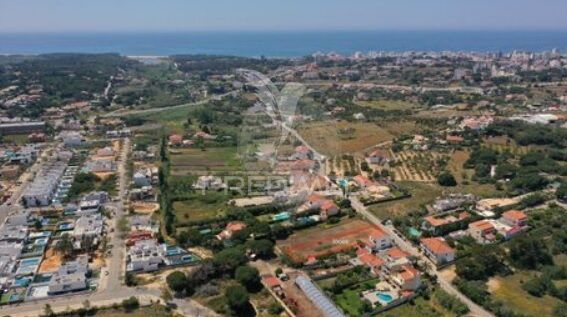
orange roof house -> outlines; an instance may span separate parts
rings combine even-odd
[[[226,227],[221,233],[216,236],[220,240],[228,239],[232,237],[233,234],[242,230],[246,228],[246,224],[244,222],[240,221],[233,221],[228,223]]]
[[[502,215],[502,221],[512,226],[523,226],[527,225],[528,218],[526,214],[524,212],[516,210],[511,210],[504,212]]]
[[[379,267],[385,264],[383,260],[379,258],[376,255],[369,253],[359,256],[359,259],[362,263],[371,268]]]
[[[455,259],[456,251],[451,247],[448,244],[443,238],[436,237],[434,238],[425,238],[420,240],[422,248],[428,257],[438,264],[442,264],[450,262]]]

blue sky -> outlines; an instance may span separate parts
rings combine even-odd
[[[0,0],[0,32],[8,33],[21,32],[148,31],[261,30],[421,30],[425,29],[462,30],[567,30],[567,1],[563,0],[206,0],[49,0]]]

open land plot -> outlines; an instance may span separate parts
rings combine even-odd
[[[170,151],[171,173],[175,176],[181,176],[188,175],[192,173],[199,174],[210,171],[212,172],[235,171],[240,169],[241,163],[238,156],[236,147],[221,147],[217,148],[208,148],[204,150],[194,148],[184,149],[177,149]]]
[[[376,109],[389,110],[409,110],[413,109],[417,106],[413,103],[406,101],[400,100],[382,99],[384,100],[361,101],[355,102],[360,106],[372,108]]]
[[[379,126],[384,129],[391,134],[396,137],[398,137],[402,135],[406,135],[417,134],[421,133],[422,127],[415,122],[417,121],[411,120],[405,120],[404,118],[400,118],[400,120],[380,120],[378,123]]]
[[[529,146],[520,146],[516,144],[513,140],[505,136],[495,136],[497,137],[484,138],[484,145],[490,149],[494,150],[500,153],[505,152],[509,152],[515,155],[522,155],[527,153],[535,147]]]
[[[489,289],[494,299],[500,301],[517,313],[527,316],[535,316],[542,317],[553,316],[553,309],[562,302],[558,299],[547,295],[540,297],[532,296],[522,289],[521,284],[536,276],[534,272],[521,271],[505,277],[498,276],[491,279],[488,283]]]
[[[365,123],[361,122],[355,123],[343,121],[338,122],[334,121],[326,121],[324,122],[310,123],[301,125],[298,129],[299,134],[312,146],[318,151],[326,155],[339,155],[345,153],[353,153],[361,151],[383,142],[392,140],[393,136],[385,130],[372,123]]]
[[[345,221],[338,225],[324,229],[317,227],[311,228],[297,232],[285,240],[277,241],[278,248],[292,260],[297,263],[301,263],[307,260],[309,256],[319,257],[335,253],[339,253],[356,247],[359,241],[368,239],[369,235],[379,230],[376,226],[361,220],[356,219]]]
[[[44,273],[57,271],[61,266],[63,262],[62,255],[58,254],[51,246],[46,252],[44,258],[44,260],[42,261],[38,270],[39,273]]]
[[[408,190],[412,195],[411,197],[404,199],[376,204],[368,207],[370,211],[374,213],[376,216],[382,219],[391,219],[395,217],[404,216],[410,212],[421,208],[421,207],[434,201],[436,197],[440,196],[444,190],[439,185],[430,183],[410,182],[400,182],[399,185]]]
[[[225,216],[228,207],[226,203],[227,199],[203,199],[193,198],[185,200],[173,202],[173,210],[176,217],[176,223],[181,226],[184,224],[211,220]],[[205,197],[211,196],[210,192],[209,195]]]
[[[142,307],[136,310],[130,311],[125,311],[121,308],[117,309],[110,308],[97,311],[96,317],[154,317],[173,317],[174,313],[165,309],[167,308],[158,304],[146,307]]]
[[[464,163],[470,158],[470,151],[462,151],[461,150],[453,152],[446,168],[453,174],[458,184],[452,191],[459,192],[470,193],[483,198],[490,198],[498,196],[499,193],[493,184],[480,184],[472,181],[471,179],[474,174],[473,170],[464,168]]]

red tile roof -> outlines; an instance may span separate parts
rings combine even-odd
[[[393,258],[401,258],[410,256],[410,254],[404,251],[397,247],[393,247],[395,248],[392,248],[387,251],[387,255]]]
[[[450,247],[444,239],[440,238],[425,238],[420,241],[422,245],[430,251],[435,254],[448,253],[454,253],[455,251],[454,249]]]
[[[372,254],[368,253],[370,254],[365,254],[359,257],[360,261],[364,263],[366,265],[370,267],[374,267],[383,265],[385,262],[373,254]]]
[[[524,212],[516,210],[511,210],[504,212],[502,215],[503,217],[517,221],[527,220],[527,216]]]

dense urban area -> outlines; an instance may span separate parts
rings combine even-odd
[[[0,57],[0,316],[212,316],[311,317],[430,316],[567,317],[567,57],[556,50],[547,52],[473,53],[369,52],[345,56],[334,53],[318,53],[301,58],[253,58],[199,55],[132,57],[115,54],[55,54]]]

